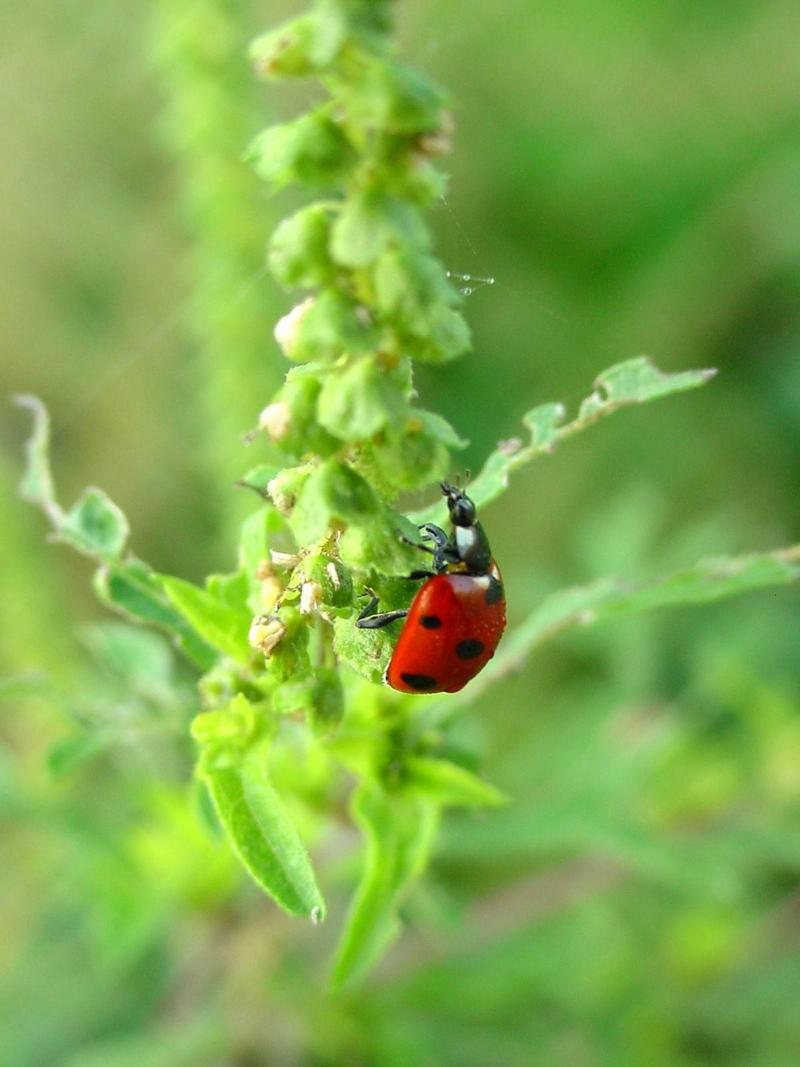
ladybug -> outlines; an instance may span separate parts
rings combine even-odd
[[[377,613],[378,599],[374,594],[356,621],[358,628],[377,629],[402,618],[405,622],[383,679],[393,689],[408,693],[456,692],[463,688],[492,658],[506,626],[506,604],[501,576],[482,526],[477,520],[475,504],[460,488],[441,482],[453,528],[450,537],[438,526],[428,523],[420,527],[424,538],[434,545],[416,545],[431,554],[433,570],[416,570],[408,577],[413,580],[425,578],[409,609]]]

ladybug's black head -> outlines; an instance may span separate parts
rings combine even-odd
[[[440,486],[446,498],[451,521],[455,526],[468,527],[474,525],[476,518],[476,509],[474,504],[468,496],[459,488],[444,482]]]

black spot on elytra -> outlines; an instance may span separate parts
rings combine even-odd
[[[405,673],[405,672],[400,675],[401,680],[412,689],[421,690],[429,690],[434,689],[437,685],[436,680],[429,676],[421,674]]]
[[[420,618],[420,625],[427,629],[436,629],[441,628],[442,622],[441,618],[435,615],[422,615]]]
[[[493,576],[489,576],[489,584],[485,594],[485,602],[488,604],[494,604],[498,602],[503,598],[504,592],[502,583]]]
[[[465,639],[457,644],[455,650],[456,654],[460,659],[467,660],[475,658],[481,655],[484,650],[485,646],[482,642],[476,639]]]

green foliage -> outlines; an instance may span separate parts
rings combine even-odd
[[[201,745],[200,774],[207,785],[218,816],[234,851],[253,878],[289,914],[311,917],[317,923],[324,918],[324,903],[316,883],[310,861],[294,826],[285,812],[269,779],[267,768],[267,742],[258,738],[259,725],[255,710],[240,693],[225,711],[204,713],[195,720],[192,733]]]
[[[365,782],[354,796],[352,808],[354,819],[365,836],[367,851],[362,878],[356,893],[334,966],[332,984],[337,988],[363,977],[385,951],[399,931],[397,908],[411,881],[420,874],[426,865],[436,825],[437,799],[407,802],[386,793],[376,785]]]
[[[741,954],[742,893],[725,866],[738,847],[753,844],[742,826],[712,852],[692,842],[675,854],[653,843],[653,827],[733,811],[740,755],[712,756],[710,743],[685,731],[647,756],[671,787],[645,789],[634,758],[613,765],[613,747],[583,706],[595,710],[586,693],[570,692],[593,745],[569,735],[573,764],[563,753],[522,746],[525,757],[551,785],[549,796],[528,796],[511,761],[502,792],[479,777],[473,752],[444,730],[456,709],[480,697],[520,667],[533,649],[558,632],[666,606],[704,603],[794,581],[800,572],[797,550],[704,559],[655,582],[608,579],[552,594],[511,631],[493,664],[460,696],[413,701],[378,687],[393,637],[356,630],[357,597],[369,583],[388,607],[405,607],[411,593],[400,576],[415,564],[415,523],[443,517],[441,502],[408,518],[395,509],[401,492],[426,488],[449,472],[452,451],[467,444],[444,417],[413,406],[415,364],[446,364],[467,351],[471,337],[446,270],[434,256],[422,211],[438,199],[445,181],[434,163],[451,129],[444,93],[393,58],[388,2],[321,0],[312,10],[259,39],[251,51],[257,71],[271,79],[319,76],[328,98],[299,119],[271,127],[253,139],[245,156],[273,191],[296,182],[327,197],[300,209],[276,227],[267,260],[280,285],[312,292],[278,324],[275,340],[294,366],[262,412],[258,429],[294,466],[261,463],[241,479],[266,500],[243,525],[235,572],[210,577],[204,586],[158,572],[128,551],[129,527],[121,510],[99,490],[89,488],[67,512],[56,501],[48,458],[49,429],[45,409],[34,397],[21,400],[35,415],[22,494],[45,511],[57,539],[98,561],[94,587],[105,602],[130,620],[162,630],[203,674],[191,730],[198,749],[199,818],[176,816],[160,838],[120,848],[124,867],[97,879],[120,887],[107,909],[134,916],[115,940],[118,953],[134,955],[165,919],[157,902],[136,901],[130,871],[148,876],[160,864],[171,872],[177,898],[189,883],[177,843],[182,837],[216,860],[213,834],[221,832],[250,876],[287,913],[320,921],[326,910],[305,840],[325,854],[341,814],[346,772],[357,777],[350,810],[365,843],[363,870],[334,960],[333,988],[357,985],[374,967],[419,903],[419,880],[427,867],[443,809],[488,809],[460,838],[493,876],[492,861],[509,865],[603,852],[645,882],[703,899],[667,930],[659,959],[690,983]],[[444,973],[470,1010],[479,1012],[488,974],[495,1005],[506,1011],[521,983],[551,995],[561,1012],[573,993],[590,1014],[605,940],[616,932],[613,908],[625,909],[625,900],[577,909],[576,925],[594,954],[587,974],[562,917],[524,939],[525,961],[514,962],[513,945],[485,951],[478,942],[461,975]],[[604,370],[570,422],[561,404],[541,404],[522,417],[530,442],[506,441],[489,455],[469,492],[482,508],[501,496],[513,472],[613,412],[698,387],[713,375],[707,369],[666,374],[640,357]],[[163,648],[133,629],[97,641],[120,686],[137,694],[135,725],[180,686],[164,667]],[[122,746],[120,725],[89,718],[48,752],[51,773],[67,780]],[[548,949],[558,949],[581,981],[549,987]],[[779,834],[761,844],[772,862],[797,865],[796,845]],[[215,902],[230,892],[224,861],[201,895]],[[797,801],[791,774],[782,770],[761,783]],[[236,232],[246,261],[254,228],[250,216]],[[789,717],[779,717],[781,742],[794,752]],[[457,865],[465,856],[445,836],[442,855]],[[253,395],[253,377],[242,374],[234,396]],[[220,329],[215,343],[224,364],[230,334]],[[227,229],[223,212],[212,232],[225,244]],[[185,707],[170,728],[186,735]],[[780,762],[780,751],[764,750],[763,764]],[[214,110],[211,132],[224,122],[225,108]],[[220,200],[236,182],[213,185]],[[140,693],[148,678],[159,692]],[[690,771],[684,783],[672,765]]]
[[[716,373],[714,369],[696,370],[669,374],[661,371],[646,357],[638,357],[610,367],[596,377],[593,392],[582,401],[576,419],[564,424],[566,410],[561,403],[540,404],[525,414],[522,420],[531,437],[530,444],[524,445],[517,437],[504,442],[488,457],[480,473],[470,484],[470,495],[478,506],[493,502],[507,487],[509,474],[539,455],[551,453],[561,441],[578,433],[598,420],[623,408],[699,387],[711,379]],[[443,505],[439,503],[432,508],[414,515],[417,522],[443,521]]]

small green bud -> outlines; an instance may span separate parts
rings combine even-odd
[[[350,467],[338,461],[328,460],[317,468],[305,483],[290,518],[290,524],[299,544],[307,544],[319,540],[327,531],[332,520],[337,520],[343,523],[369,523],[379,507],[377,499],[368,483]]]
[[[316,298],[308,297],[293,308],[278,321],[274,329],[274,338],[288,359],[294,359],[293,351],[299,326],[305,316],[313,306]]]
[[[299,317],[291,348],[287,353],[291,359],[300,362],[332,362],[347,352],[351,354],[367,351],[375,345],[376,335],[368,312],[353,300],[334,289],[326,288],[321,291],[307,311]]]
[[[335,276],[335,267],[328,251],[331,222],[331,211],[326,205],[317,203],[300,210],[282,222],[274,232],[268,248],[268,261],[270,269],[279,282],[289,287],[312,287],[325,284]]]
[[[405,429],[400,434],[394,434],[386,440],[378,440],[365,445],[364,460],[374,464],[382,484],[391,484],[395,490],[409,490],[423,488],[446,477],[450,464],[450,454],[448,448],[433,436],[426,433],[418,420],[412,418],[407,420]]]
[[[284,515],[290,514],[295,506],[296,501],[311,473],[312,469],[311,464],[305,464],[299,467],[289,468],[281,472],[268,483],[267,490],[273,502],[280,513]]]
[[[415,338],[409,342],[408,350],[411,357],[420,362],[441,363],[448,362],[468,351],[471,346],[471,337],[469,327],[461,314],[452,308],[441,305],[437,305],[429,310],[424,328],[417,330]]]
[[[398,320],[403,327],[414,333],[426,330],[429,309],[437,304],[447,306],[459,302],[459,295],[449,283],[446,273],[440,263],[430,255],[406,248],[389,250],[381,258],[377,266],[375,276],[375,289],[377,305],[385,314]]]
[[[230,701],[236,693],[240,683],[237,669],[232,665],[230,660],[222,660],[203,675],[199,683],[199,691],[203,705],[207,707],[219,706]]]
[[[385,199],[369,190],[361,194],[350,197],[332,226],[330,250],[333,258],[339,264],[349,267],[362,267],[371,264],[395,237],[395,229]]]
[[[295,181],[316,186],[324,186],[341,182],[354,162],[354,151],[340,126],[330,118],[327,109],[323,107],[292,122],[273,126],[263,131],[252,141],[245,154],[245,160],[252,163],[258,175],[278,188]]]
[[[378,129],[382,132],[408,135],[434,133],[442,128],[442,116],[446,101],[444,94],[434,84],[412,69],[392,61],[370,63],[359,86],[359,91],[352,104],[351,110],[354,121],[367,129]]]
[[[284,451],[297,457],[312,451],[322,454],[330,453],[340,446],[319,424],[317,414],[318,400],[322,386],[313,369],[304,367],[290,371],[282,388],[275,399],[262,413],[259,424],[280,447]]]
[[[324,381],[317,403],[318,422],[335,436],[345,441],[359,441],[371,437],[389,423],[403,417],[405,402],[399,387],[373,357],[362,357],[342,368],[333,370]]]
[[[294,76],[305,76],[314,72],[315,65],[312,59],[316,29],[314,15],[304,15],[289,21],[276,29],[258,37],[250,47],[250,57],[258,74],[267,79]]]
[[[292,420],[291,410],[285,402],[275,402],[263,409],[259,416],[258,428],[266,433],[275,442],[279,442],[287,436]]]

